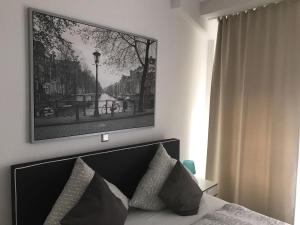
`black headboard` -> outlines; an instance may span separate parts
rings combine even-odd
[[[12,216],[14,225],[42,225],[45,219],[63,188],[72,170],[76,158],[80,156],[88,165],[109,181],[113,183],[120,188],[122,192],[131,198],[139,181],[147,169],[148,165],[155,153],[159,143],[162,143],[170,155],[174,158],[179,159],[179,151],[180,143],[178,139],[165,139],[152,142],[143,143],[134,145],[109,149],[51,159],[20,164],[11,166],[12,189]]]

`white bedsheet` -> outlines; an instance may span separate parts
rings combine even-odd
[[[218,209],[222,208],[227,202],[215,197],[211,196],[207,194],[203,193],[203,196],[201,200],[199,210],[197,215],[191,216],[180,216],[169,210],[164,210],[156,212],[139,210],[137,209],[130,209],[125,225],[190,225],[194,223],[206,214],[213,212]]]

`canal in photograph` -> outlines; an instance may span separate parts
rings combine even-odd
[[[113,103],[114,101],[115,103],[116,109],[114,112],[114,113],[118,113],[123,111],[123,101],[118,100],[115,98],[111,96],[106,93],[102,93],[99,99],[98,108],[99,106],[99,112],[100,114],[111,113],[111,111],[110,109]],[[89,117],[90,116],[94,115],[94,103],[93,105],[86,109],[86,113]],[[107,105],[107,112],[106,109],[106,103]]]

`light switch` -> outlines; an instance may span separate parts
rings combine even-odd
[[[101,134],[101,140],[102,142],[106,142],[109,141],[109,134],[107,133],[103,134]]]

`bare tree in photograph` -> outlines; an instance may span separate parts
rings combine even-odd
[[[37,41],[42,43],[47,49],[50,52],[54,50],[59,50],[60,46],[64,46],[65,48],[69,48],[71,51],[72,43],[63,38],[62,34],[68,29],[72,29],[77,23],[73,21],[61,19],[48,15],[39,13],[35,13],[33,19],[33,37],[34,41]]]
[[[79,25],[77,22],[41,13],[35,12],[32,18],[33,49],[34,55],[34,78],[40,87],[35,93],[40,95],[44,98],[36,98],[36,102],[42,102],[43,105],[49,105],[51,101],[64,100],[70,100],[71,96],[77,95],[77,89],[81,87],[87,92],[92,92],[93,90],[92,86],[94,86],[93,76],[91,72],[81,68],[81,63],[78,56],[75,51],[72,42],[64,37],[65,32],[71,33],[74,32]],[[60,91],[55,93],[55,98],[51,97],[45,93],[44,87],[46,82],[59,81],[62,87]],[[50,69],[52,77],[46,76],[49,72]],[[62,95],[59,98],[58,95]]]
[[[149,62],[151,46],[157,43],[155,40],[138,37],[134,35],[126,33],[105,29],[90,27],[86,27],[80,31],[83,40],[89,41],[92,38],[95,42],[96,48],[100,49],[104,54],[108,55],[108,59],[104,62],[109,65],[114,65],[117,67],[127,68],[130,65],[137,63],[141,65],[143,69],[140,86],[139,100],[138,107],[138,111],[143,112],[144,110],[144,102],[145,84],[147,75],[149,68]]]

